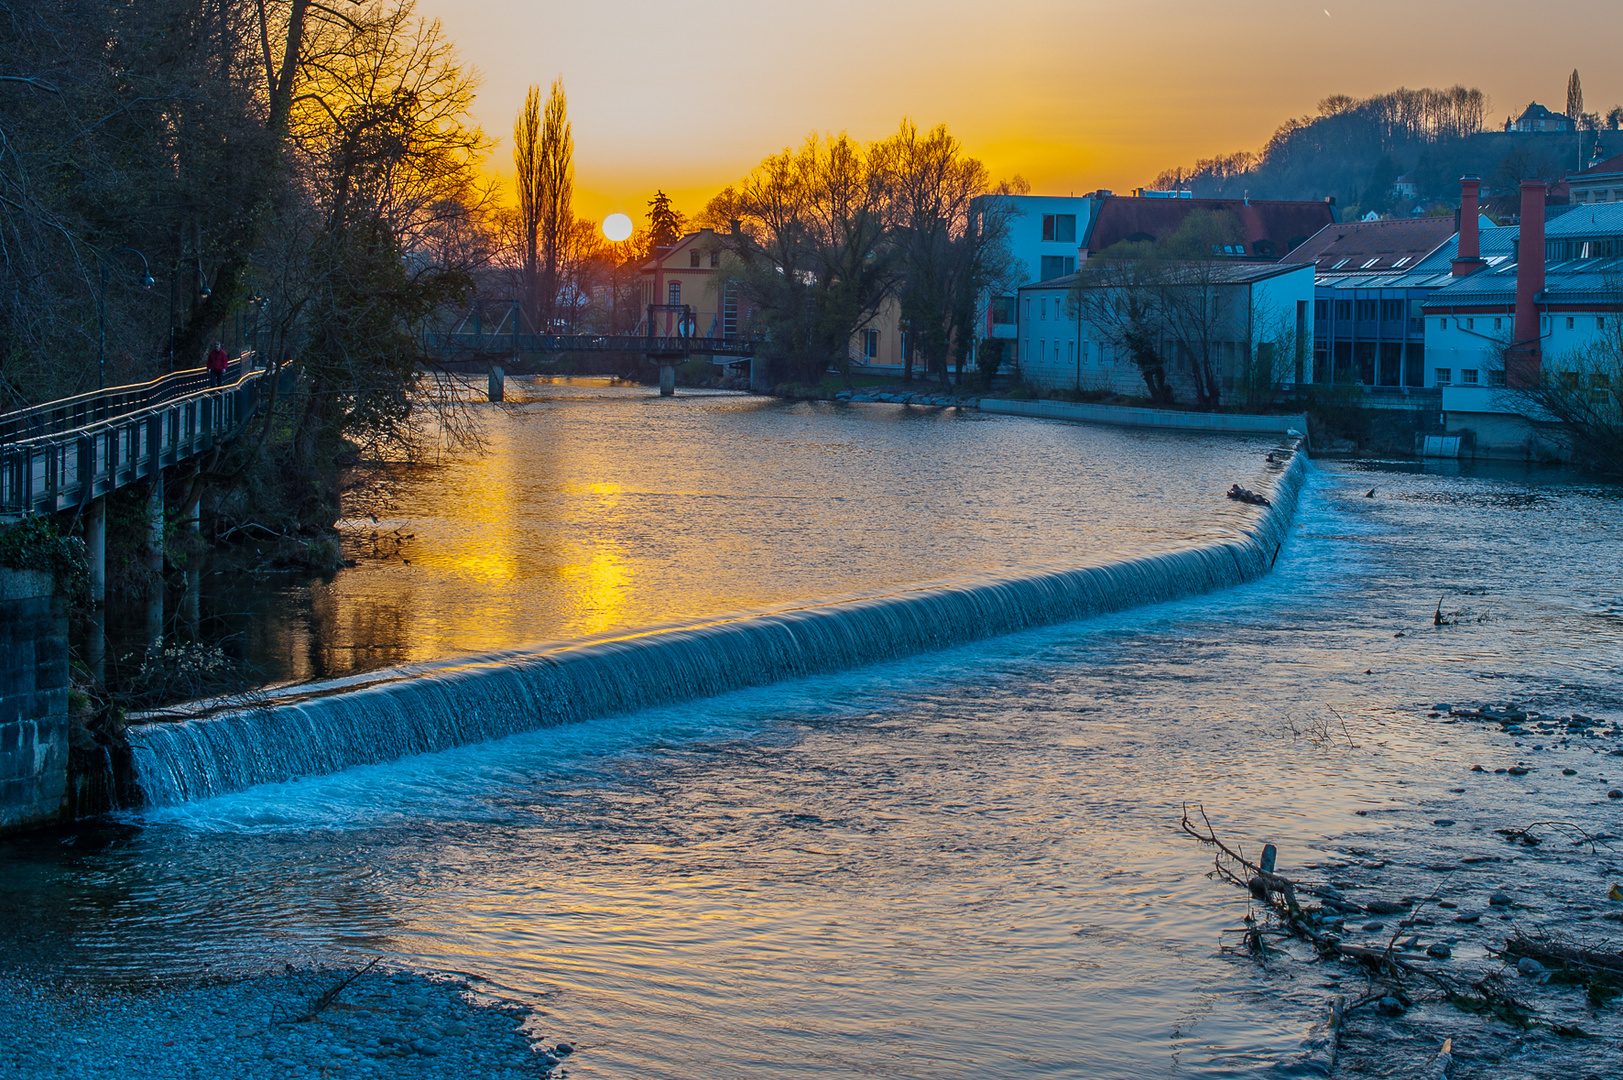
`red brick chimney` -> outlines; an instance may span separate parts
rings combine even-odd
[[[1541,374],[1541,326],[1536,301],[1545,284],[1545,204],[1547,185],[1542,181],[1524,181],[1521,186],[1521,213],[1518,243],[1514,332],[1515,340],[1506,357],[1507,386],[1525,387],[1537,385]]]
[[[1457,254],[1452,263],[1452,275],[1457,276],[1466,276],[1475,272],[1483,266],[1480,253],[1479,227],[1478,223],[1480,178],[1468,175],[1461,178],[1461,200],[1459,213]]]

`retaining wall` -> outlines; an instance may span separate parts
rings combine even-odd
[[[59,819],[64,810],[69,755],[68,728],[69,657],[66,606],[55,594],[53,578],[46,572],[0,569],[0,833],[43,825]]]
[[[1045,400],[1026,401],[985,398],[978,403],[981,410],[989,413],[1134,427],[1242,434],[1284,434],[1293,429],[1301,434],[1307,431],[1306,414],[1274,416],[1249,414],[1208,413]]]

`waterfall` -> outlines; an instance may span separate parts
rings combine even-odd
[[[708,622],[533,652],[513,652],[342,679],[281,692],[262,707],[235,709],[198,719],[133,725],[128,729],[137,783],[148,804],[171,805],[274,782],[445,749],[554,725],[578,722],[949,647],[1046,624],[1060,623],[1240,584],[1265,575],[1285,540],[1306,466],[1298,451],[1271,469],[1271,504],[1240,538],[1076,568],[1037,571],[955,585],[917,588],[851,601]]]

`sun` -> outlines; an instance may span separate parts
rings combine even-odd
[[[630,237],[633,231],[633,224],[631,219],[623,213],[613,213],[606,217],[602,225],[602,231],[609,240],[617,243],[625,240]]]

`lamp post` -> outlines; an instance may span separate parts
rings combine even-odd
[[[109,282],[109,269],[104,263],[100,273],[100,292],[98,308],[99,336],[98,363],[98,390],[105,389],[105,352],[106,340],[105,313],[106,295]],[[143,277],[141,282],[144,288],[150,290],[154,284],[147,258],[136,249],[125,247],[112,252],[113,256],[125,253],[135,253],[143,262]]]
[[[174,353],[177,326],[176,319],[176,311],[178,299],[178,271],[172,271],[171,278],[169,356],[170,371],[175,370]],[[207,301],[211,295],[211,291],[208,287],[206,276],[199,262],[192,269],[199,287],[198,300]]]

